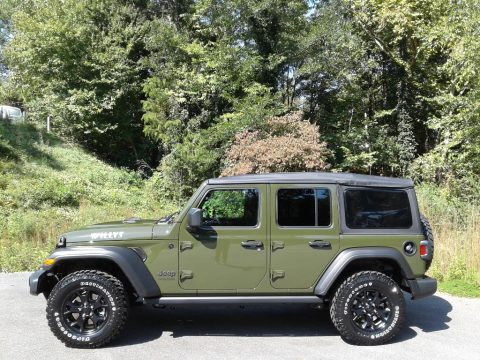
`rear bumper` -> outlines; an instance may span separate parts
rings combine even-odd
[[[29,280],[30,294],[33,295],[37,295],[42,292],[41,288],[41,284],[43,280],[46,275],[46,271],[43,268],[38,270],[30,275]]]
[[[426,276],[425,277],[408,280],[407,281],[411,291],[412,299],[416,300],[432,295],[436,292],[437,288],[437,280]]]

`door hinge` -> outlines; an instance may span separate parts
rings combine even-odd
[[[285,271],[281,270],[272,270],[271,273],[271,277],[272,281],[274,281],[278,279],[286,277],[285,276]]]
[[[193,277],[193,272],[189,270],[181,270],[180,273],[180,281],[183,281],[188,279],[192,279]]]
[[[278,249],[282,249],[286,246],[285,245],[283,241],[273,241],[272,244],[272,251],[274,251]]]
[[[189,249],[193,249],[193,243],[189,241],[181,241],[180,246],[180,251],[183,251]]]

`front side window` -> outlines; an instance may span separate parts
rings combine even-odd
[[[278,225],[287,227],[292,226],[330,226],[331,220],[330,193],[328,189],[320,189],[307,188],[303,189],[280,189],[277,193],[277,219]]]
[[[406,229],[412,227],[412,216],[407,192],[400,190],[366,189],[348,189],[345,193],[345,211],[346,225],[352,229]]]
[[[210,191],[202,201],[199,207],[203,210],[203,226],[255,226],[258,222],[259,194],[257,189],[221,189]]]

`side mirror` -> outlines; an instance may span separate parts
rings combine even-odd
[[[202,224],[202,209],[196,208],[191,208],[188,212],[188,230],[192,232],[194,232],[198,230]]]

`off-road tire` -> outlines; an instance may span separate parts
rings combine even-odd
[[[363,271],[354,274],[346,279],[338,288],[332,300],[330,310],[330,314],[333,324],[346,342],[357,345],[379,345],[389,341],[398,334],[405,320],[405,303],[402,291],[398,285],[393,279],[382,273],[374,271]],[[373,294],[376,293],[381,294],[380,298],[386,298],[382,304],[382,311],[377,303],[376,308],[372,310],[372,304],[368,305],[368,311],[381,311],[389,314],[388,320],[382,322],[380,317],[377,317],[380,328],[363,330],[358,323],[358,318],[354,314],[354,308],[358,307],[359,302],[358,297],[362,294]],[[390,313],[386,312],[384,305],[388,302],[391,306]],[[368,319],[375,319],[376,315],[374,315]]]
[[[103,346],[107,344],[115,338],[125,326],[127,320],[129,307],[128,300],[123,283],[113,276],[104,272],[93,270],[82,270],[73,273],[60,280],[52,290],[48,299],[46,308],[48,324],[54,335],[68,347],[81,348],[95,348]],[[69,323],[70,319],[63,315],[65,307],[68,298],[74,296],[76,291],[84,292],[89,291],[96,293],[102,297],[102,305],[106,310],[101,311],[108,311],[107,316],[104,316],[106,320],[102,322],[99,330],[90,330],[90,333],[83,334],[75,331]]]
[[[420,219],[422,226],[422,231],[424,236],[426,240],[430,242],[431,246],[432,255],[432,259],[433,259],[434,251],[434,238],[432,229],[430,224],[427,218],[422,214],[420,214]],[[427,271],[430,267],[432,262],[432,260],[426,262],[426,269]]]

